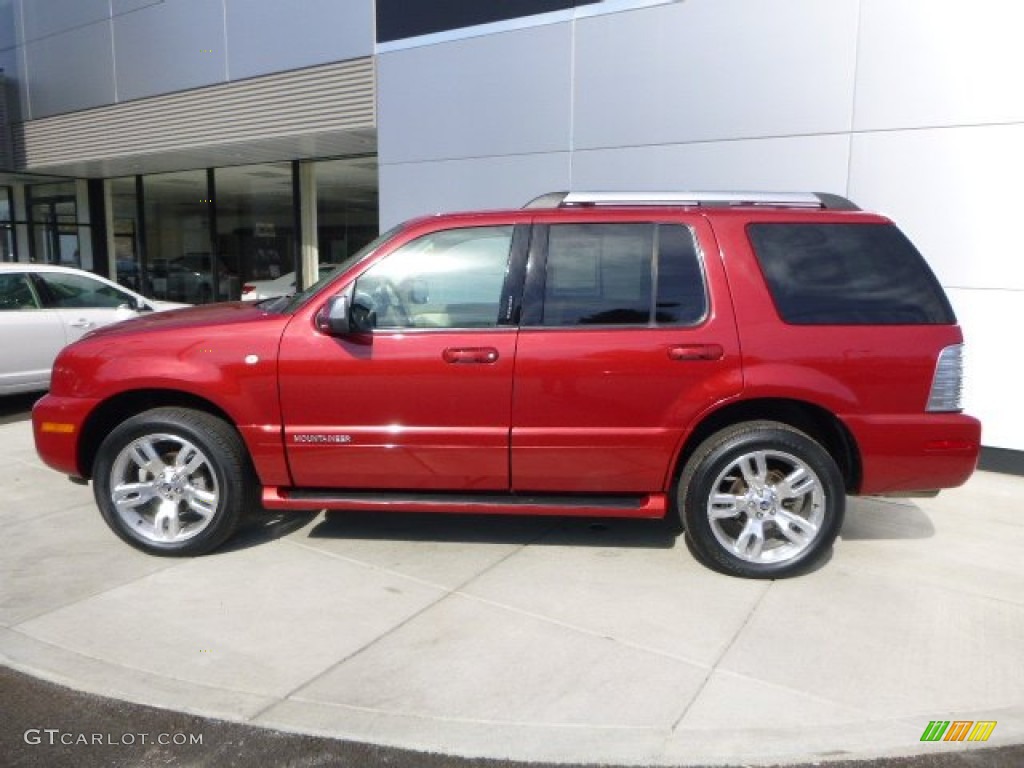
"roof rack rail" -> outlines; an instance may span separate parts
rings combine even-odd
[[[542,195],[530,201],[524,208],[551,208],[609,206],[741,206],[804,208],[856,211],[861,209],[847,198],[829,193],[755,192],[717,191],[695,191],[691,192],[553,192]]]

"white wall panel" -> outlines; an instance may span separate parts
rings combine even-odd
[[[374,48],[374,0],[347,0],[341,3],[336,0],[303,0],[299,3],[276,0],[225,0],[227,24],[229,67],[227,72],[232,80],[309,66],[370,56]]]
[[[113,102],[115,95],[110,23],[103,22],[86,25],[76,29],[31,40],[25,44],[27,66],[25,74],[29,79],[27,102],[29,107],[25,117],[37,118],[60,113],[81,110]]]
[[[497,208],[518,208],[533,198],[546,192],[569,189],[569,158],[567,152],[558,153],[386,165],[380,165],[380,207],[381,226],[384,230],[411,217],[444,212]]]
[[[1020,389],[1017,334],[1024,323],[1024,292],[993,288],[978,290],[951,289],[947,291],[964,332],[966,346],[965,365],[966,371],[964,399],[966,412],[982,420],[983,428],[982,443],[987,446],[1024,451],[1024,408],[1020,403]]]
[[[171,2],[148,5],[114,17],[114,31],[118,94],[119,102],[219,83],[226,79],[226,63],[224,13],[222,3],[209,0],[176,0]]]
[[[997,287],[1024,290],[1024,251],[1020,244],[1020,191],[1024,168],[1024,125],[881,132],[854,136],[850,183],[851,197],[863,206],[890,214],[917,244],[945,286],[976,288]],[[1016,326],[1024,327],[1024,305],[1018,310]]]
[[[713,190],[720,189],[777,191],[798,190],[830,192],[845,195],[849,136],[836,135],[617,148],[574,152],[572,164],[572,189],[643,190]]]
[[[388,163],[558,151],[568,148],[570,108],[570,25],[565,23],[381,54],[378,61],[379,93],[379,142],[381,155]]]
[[[967,2],[924,0],[863,0],[860,47],[858,56],[855,125],[858,130],[1024,121],[1024,88],[1020,87],[1024,66],[1024,45],[1020,42],[1024,26],[1024,4],[1013,0],[974,0]]]
[[[108,0],[21,0],[24,17],[25,41],[30,42],[46,37],[97,23],[104,24],[109,23],[111,7]]]
[[[576,41],[575,147],[590,148],[847,131],[851,124],[857,17],[857,0],[694,0],[645,10],[597,17],[578,21]]]

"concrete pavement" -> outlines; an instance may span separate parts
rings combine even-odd
[[[121,543],[102,523],[88,488],[75,486],[38,464],[26,421],[0,424],[0,523],[7,535],[0,555],[0,663],[76,689],[145,704],[279,729],[449,754],[554,762],[644,764],[769,763],[975,749],[981,744],[921,743],[921,735],[930,720],[998,720],[987,746],[1024,743],[1024,524],[1020,515],[1024,478],[979,472],[966,487],[923,501],[852,500],[840,542],[825,567],[795,580],[764,583],[724,577],[699,565],[664,524],[614,521],[393,516],[345,514],[259,517],[225,550],[193,561],[152,558]]]

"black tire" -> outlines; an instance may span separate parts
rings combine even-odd
[[[94,496],[104,520],[117,535],[132,546],[152,554],[168,556],[190,556],[206,553],[219,546],[234,533],[245,510],[257,506],[255,477],[242,438],[228,423],[207,413],[184,408],[169,407],[150,410],[131,417],[115,428],[101,444],[93,469]]]
[[[831,548],[841,528],[845,511],[845,491],[842,477],[832,456],[812,437],[785,424],[769,421],[741,422],[717,433],[702,442],[686,463],[677,486],[677,505],[692,547],[700,558],[723,572],[747,578],[783,578],[801,573],[818,561]]]

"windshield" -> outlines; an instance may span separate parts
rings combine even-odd
[[[353,266],[371,255],[382,245],[403,229],[406,224],[403,223],[385,232],[331,270],[321,275],[319,279],[312,285],[304,290],[271,304],[260,306],[264,310],[273,312],[290,313],[296,311],[306,303],[334,278],[344,273]]]

